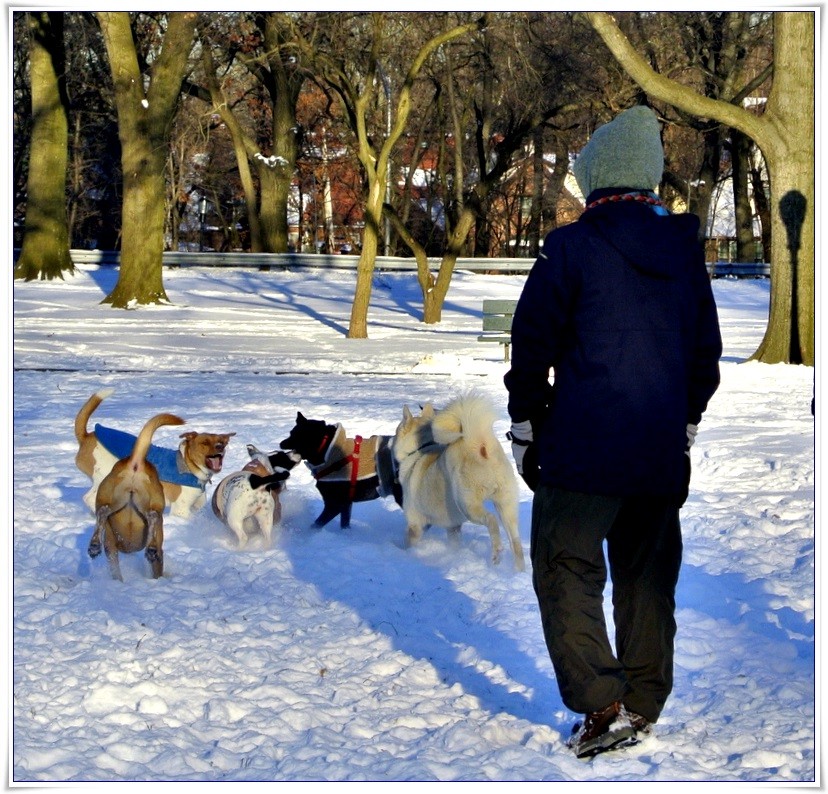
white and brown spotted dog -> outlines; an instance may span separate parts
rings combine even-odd
[[[95,505],[96,524],[88,549],[89,556],[94,558],[104,551],[113,578],[122,580],[118,553],[133,553],[144,549],[154,578],[160,578],[163,574],[163,513],[165,506],[164,490],[155,467],[147,459],[153,434],[160,426],[185,424],[184,420],[172,414],[158,414],[147,422],[136,439],[130,455],[116,462],[110,471],[101,481],[97,489]]]
[[[219,434],[190,432],[182,434],[178,449],[166,449],[151,445],[147,454],[148,459],[155,467],[163,487],[165,500],[173,515],[187,518],[206,503],[206,486],[212,476],[221,472],[226,446],[234,433]],[[79,448],[76,458],[76,466],[92,480],[92,486],[83,498],[88,507],[93,510],[98,486],[117,461],[129,455],[135,442],[135,436],[96,424],[94,431],[87,431],[89,418],[103,400],[113,392],[110,388],[94,393],[80,409],[75,419],[74,429]]]
[[[249,443],[246,448],[251,459],[241,470],[225,476],[214,490],[211,503],[215,514],[237,537],[239,550],[245,547],[250,535],[257,531],[263,536],[266,546],[270,547],[272,530],[281,520],[281,494],[291,470],[302,458],[298,453],[279,450],[266,454]]]

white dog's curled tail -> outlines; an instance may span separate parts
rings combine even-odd
[[[488,446],[493,440],[493,425],[496,418],[496,413],[489,399],[480,394],[470,394],[455,399],[444,408],[436,413],[432,425],[433,438],[437,443],[447,445],[455,442],[462,438],[468,446],[472,446],[478,449],[481,457],[489,458]]]

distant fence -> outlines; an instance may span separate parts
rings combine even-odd
[[[165,251],[162,256],[163,266],[176,267],[196,266],[201,267],[241,267],[290,270],[297,269],[329,269],[356,270],[359,259],[358,255],[289,253],[282,254],[238,252],[187,252]],[[506,273],[528,273],[534,262],[532,258],[458,258],[455,269],[479,272]],[[71,249],[71,257],[74,264],[118,265],[120,261],[120,251],[109,251]],[[376,256],[375,268],[380,271],[417,271],[416,260],[410,257],[398,257]],[[430,267],[435,269],[440,266],[441,258],[428,259]]]
[[[169,267],[240,267],[283,270],[302,269],[328,269],[355,270],[359,259],[357,255],[288,253],[281,254],[238,252],[187,252],[165,251],[162,258],[163,265]],[[480,273],[528,273],[535,262],[530,258],[465,258],[457,258],[456,269]],[[770,265],[766,263],[736,263],[719,261],[706,264],[711,277],[761,278],[770,276]],[[74,264],[89,264],[107,266],[117,266],[120,262],[120,251],[71,249],[71,257]],[[416,261],[410,257],[398,257],[376,256],[375,267],[377,271],[416,271]],[[429,266],[434,269],[439,267],[441,258],[429,258]],[[18,248],[14,252],[15,260],[19,252]]]

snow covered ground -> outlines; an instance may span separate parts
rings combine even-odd
[[[223,472],[243,466],[246,442],[272,449],[291,430],[296,414],[342,422],[350,434],[393,433],[405,403],[445,403],[458,391],[473,387],[492,396],[502,411],[496,429],[501,439],[508,428],[501,347],[477,342],[483,297],[518,297],[523,277],[456,274],[440,325],[421,325],[414,274],[376,275],[366,340],[345,339],[354,279],[347,273],[204,269],[165,269],[170,305],[120,312],[98,305],[118,277],[113,269],[85,267],[64,282],[13,283],[13,469],[9,774],[11,783],[118,781],[688,781],[806,783],[819,780],[815,638],[815,459],[812,368],[743,363],[760,342],[767,314],[768,282],[719,280],[714,283],[725,343],[722,379],[693,448],[694,482],[682,518],[686,552],[677,596],[676,686],[653,736],[630,750],[580,762],[563,746],[575,717],[562,705],[544,644],[530,574],[513,571],[508,548],[499,567],[492,565],[486,530],[466,524],[458,549],[435,527],[416,549],[404,549],[405,521],[392,500],[357,504],[350,529],[308,529],[321,504],[308,471],[297,467],[283,496],[284,520],[271,549],[256,540],[243,552],[207,506],[191,520],[165,516],[165,576],[150,580],[142,554],[120,556],[125,582],[111,581],[104,561],[85,553],[94,523],[81,498],[89,483],[74,465],[73,415],[88,396],[104,386],[115,388],[94,419],[133,432],[159,410],[180,413],[192,429],[234,433]],[[528,556],[531,493],[521,484],[521,537]],[[161,428],[154,443],[175,447],[178,428]]]

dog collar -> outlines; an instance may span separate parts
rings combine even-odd
[[[437,448],[444,448],[445,445],[442,445],[435,441],[431,440],[424,443],[422,445],[411,452],[406,454],[404,458],[405,459],[411,456],[426,450],[430,447]]]
[[[207,483],[211,482],[211,473],[208,472],[206,480],[201,480],[193,475],[187,466],[182,449],[179,447],[176,457],[176,465],[179,476],[182,482],[186,481],[187,483],[199,488],[202,492],[206,492]],[[189,479],[197,480],[195,484]]]

